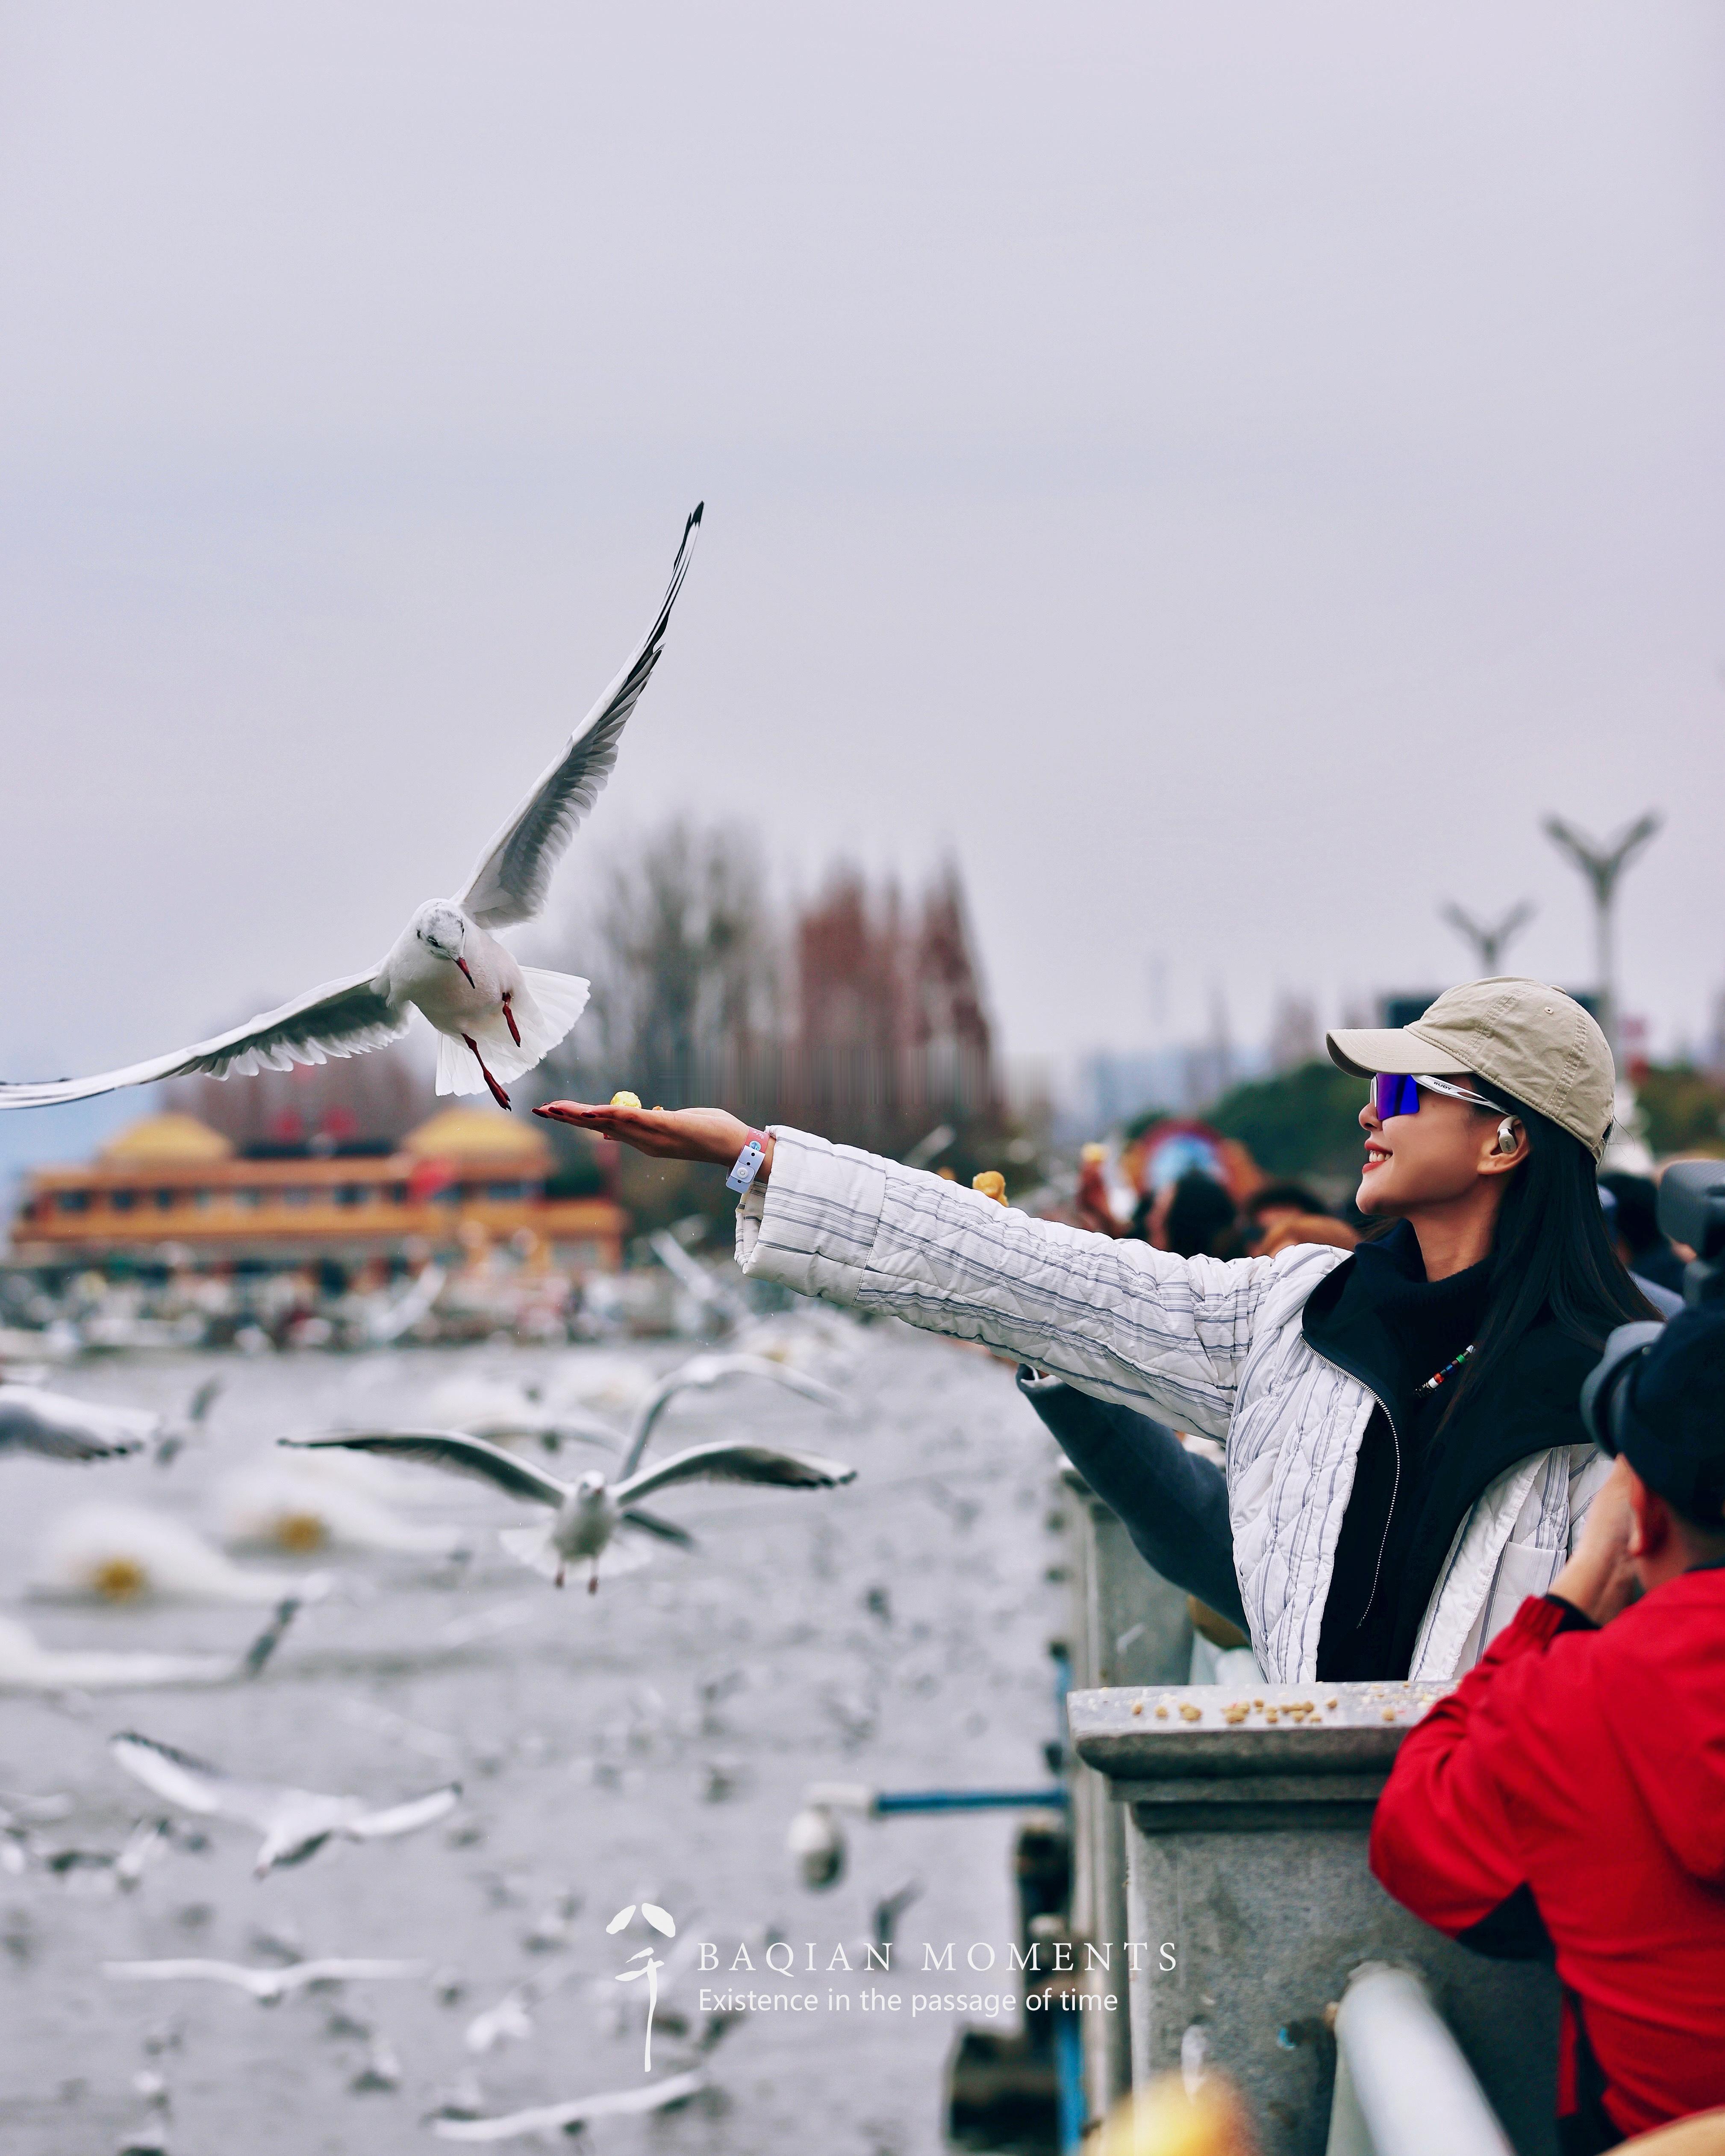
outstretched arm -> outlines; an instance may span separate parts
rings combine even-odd
[[[731,1168],[747,1142],[751,1127],[726,1111],[706,1108],[673,1110],[588,1105],[559,1100],[533,1109],[535,1116],[565,1123],[627,1145],[649,1157],[676,1159]],[[775,1141],[769,1132],[757,1180],[764,1184],[770,1177]]]
[[[1260,1306],[1276,1273],[1271,1260],[1187,1259],[1025,1215],[974,1192],[898,1163],[782,1127],[768,1133],[763,1168],[738,1210],[737,1256],[746,1272],[844,1306],[896,1316],[924,1329],[980,1342],[1016,1356],[1098,1397],[1157,1411],[1182,1427],[1224,1436]],[[731,1166],[746,1141],[749,1127],[723,1111],[614,1108],[557,1101],[535,1111],[660,1157]]]

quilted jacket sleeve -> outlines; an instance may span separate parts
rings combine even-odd
[[[1180,1427],[1224,1438],[1254,1324],[1276,1260],[1186,1259],[1027,1216],[942,1178],[791,1129],[777,1129],[771,1182],[750,1192],[738,1209],[737,1258],[747,1273],[843,1306],[897,1316],[918,1327],[999,1348],[1102,1399],[1154,1411]]]

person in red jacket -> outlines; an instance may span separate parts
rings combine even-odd
[[[1491,1954],[1553,1957],[1564,1999],[1558,2077],[1559,2142],[1565,2156],[1594,2156],[1629,2136],[1725,2102],[1725,1304],[1687,1309],[1667,1325],[1620,1327],[1584,1393],[1583,1412],[1596,1440],[1618,1462],[1590,1512],[1577,1549],[1544,1598],[1527,1599],[1478,1664],[1407,1738],[1377,1809],[1369,1851],[1373,1871],[1392,1896],[1443,1933]]]

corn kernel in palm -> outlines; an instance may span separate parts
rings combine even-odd
[[[613,1107],[639,1109],[642,1104],[639,1096],[631,1091],[620,1090],[614,1093],[609,1104]]]

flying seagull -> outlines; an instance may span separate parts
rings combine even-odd
[[[662,1488],[692,1481],[726,1481],[802,1488],[831,1488],[854,1480],[855,1469],[822,1456],[743,1443],[720,1442],[691,1448],[640,1472],[611,1481],[594,1470],[572,1484],[495,1445],[461,1433],[432,1430],[345,1435],[277,1442],[312,1450],[341,1447],[412,1460],[490,1482],[514,1497],[549,1507],[555,1516],[549,1527],[501,1531],[500,1540],[510,1553],[562,1586],[569,1563],[589,1561],[588,1592],[597,1591],[601,1558],[620,1526],[627,1524],[670,1540],[687,1543],[685,1531],[639,1510],[637,1501]]]
[[[380,965],[322,986],[209,1040],[90,1078],[0,1085],[0,1110],[54,1105],[180,1075],[249,1075],[360,1054],[402,1037],[417,1007],[439,1035],[436,1092],[464,1095],[487,1087],[501,1107],[511,1106],[505,1085],[531,1068],[569,1032],[588,1001],[586,979],[521,965],[493,932],[532,919],[544,907],[554,867],[614,767],[623,730],[655,667],[702,517],[702,504],[688,518],[665,594],[651,629],[559,756],[490,845],[459,896],[422,904]]]
[[[23,1626],[0,1618],[0,1692],[49,1693],[223,1685],[246,1681],[260,1674],[279,1645],[300,1605],[294,1599],[282,1601],[267,1625],[242,1655],[227,1656],[100,1650],[57,1650],[42,1646]]]
[[[677,1394],[690,1389],[706,1390],[732,1377],[748,1377],[773,1382],[814,1402],[834,1409],[845,1406],[845,1396],[827,1384],[768,1358],[747,1353],[698,1353],[670,1372],[655,1384],[638,1408],[630,1424],[627,1448],[619,1472],[619,1480],[634,1475],[658,1420]]]
[[[566,2130],[597,2118],[658,2111],[689,2100],[707,2086],[706,2075],[698,2069],[620,2092],[607,2092],[554,2105],[538,2107],[499,2117],[473,2118],[439,2116],[434,2120],[434,2133],[447,2140],[491,2142]]]
[[[0,1455],[25,1453],[74,1461],[110,1459],[136,1452],[161,1428],[159,1417],[146,1412],[98,1405],[33,1387],[0,1383]]]
[[[567,1984],[578,1980],[580,1973],[572,1968],[527,1978],[511,1989],[496,2004],[477,2015],[468,2025],[464,2035],[467,2050],[477,2055],[486,2054],[505,2042],[526,2040],[533,2032],[533,2010]]]
[[[169,1423],[156,1440],[153,1455],[155,1466],[164,1468],[169,1466],[186,1445],[201,1434],[212,1406],[224,1388],[221,1377],[205,1378],[193,1393],[182,1415]]]
[[[837,1409],[845,1404],[844,1395],[820,1381],[764,1357],[752,1354],[701,1353],[689,1358],[655,1382],[633,1414],[626,1430],[620,1433],[602,1417],[578,1407],[544,1408],[524,1393],[516,1406],[505,1401],[481,1406],[481,1412],[473,1416],[451,1409],[451,1419],[465,1434],[507,1446],[512,1440],[536,1440],[547,1451],[557,1452],[567,1442],[624,1451],[618,1480],[634,1472],[658,1421],[672,1400],[686,1389],[706,1390],[732,1377],[751,1377],[774,1382],[819,1404]]]
[[[172,1805],[195,1814],[227,1818],[259,1828],[264,1835],[254,1871],[259,1878],[277,1866],[296,1864],[308,1859],[334,1836],[364,1842],[400,1835],[434,1823],[453,1809],[461,1792],[454,1783],[388,1808],[377,1809],[355,1795],[327,1795],[292,1788],[242,1783],[219,1769],[144,1736],[126,1732],[111,1738],[110,1748],[117,1763]]]
[[[424,1963],[405,1960],[326,1958],[304,1960],[284,1968],[254,1969],[212,1958],[190,1958],[102,1964],[102,1974],[111,1979],[157,1981],[199,1980],[218,1982],[244,1990],[261,2005],[276,2005],[286,1995],[309,1986],[342,1982],[416,1977],[426,1973]]]

